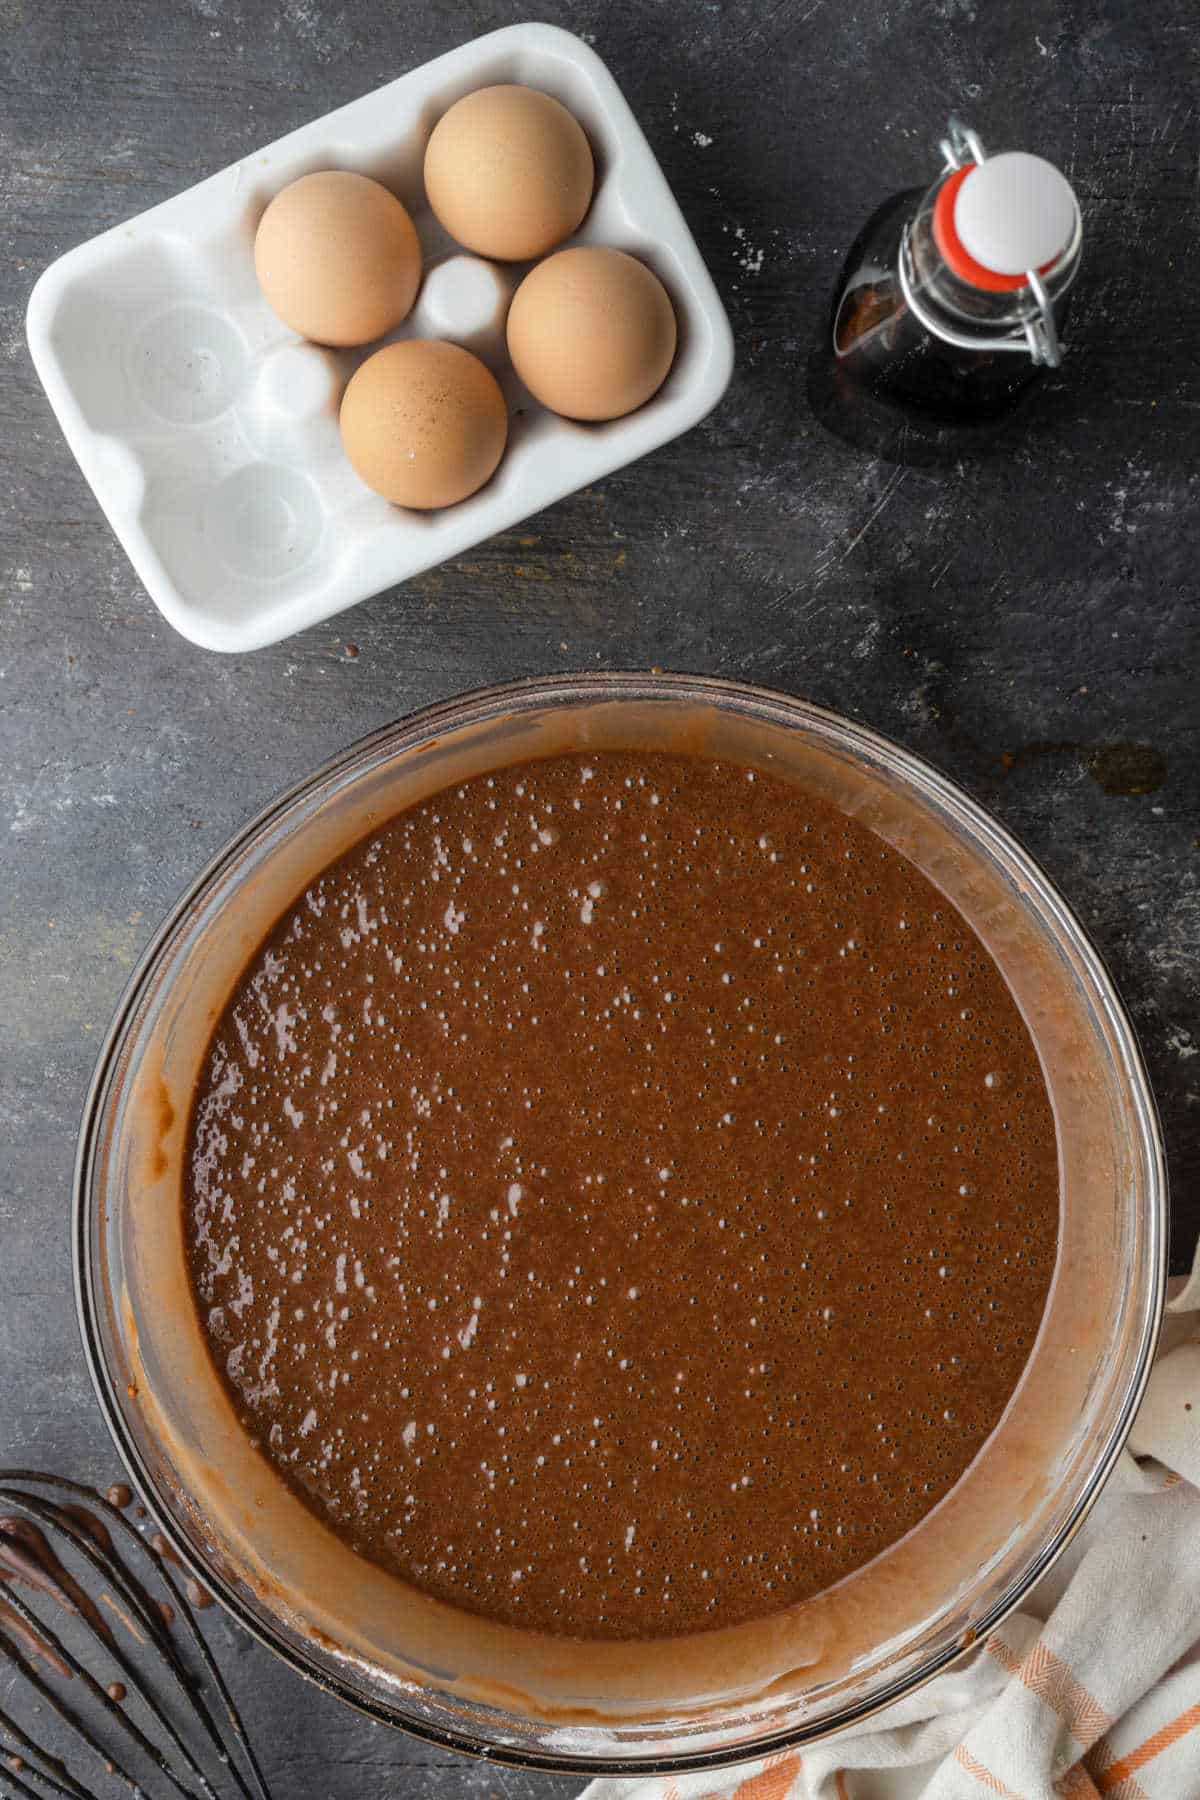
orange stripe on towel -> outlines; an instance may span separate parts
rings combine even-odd
[[[1009,1673],[1020,1679],[1024,1686],[1058,1714],[1076,1742],[1085,1748],[1094,1743],[1111,1726],[1112,1718],[1078,1681],[1069,1666],[1040,1641],[1035,1643],[1022,1661],[1018,1661],[1014,1653],[997,1633],[987,1640],[987,1651]]]
[[[1076,1763],[1054,1784],[1054,1791],[1060,1800],[1096,1800],[1098,1789],[1081,1764]]]
[[[769,1761],[759,1773],[746,1779],[734,1791],[733,1800],[784,1800],[800,1771],[802,1758],[795,1753]]]
[[[1148,1795],[1134,1777],[1130,1776],[1121,1780],[1114,1788],[1110,1790],[1104,1800],[1149,1800]]]
[[[1098,1771],[1105,1769],[1115,1760],[1111,1745],[1106,1735],[1100,1738],[1084,1759],[1094,1781],[1098,1778]],[[1110,1790],[1104,1800],[1148,1800],[1146,1793],[1132,1775],[1122,1779],[1116,1787]]]
[[[955,1751],[955,1759],[964,1770],[973,1776],[990,1792],[1000,1797],[1000,1800],[1022,1800],[1022,1797],[989,1770],[968,1751],[961,1743]]]
[[[1131,1752],[1099,1771],[1096,1778],[1096,1785],[1101,1794],[1112,1794],[1119,1785],[1147,1763],[1177,1742],[1200,1725],[1200,1705],[1193,1705],[1152,1735]]]

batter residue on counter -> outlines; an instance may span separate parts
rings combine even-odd
[[[393,819],[318,877],[253,958],[214,1034],[193,1107],[185,1201],[191,1275],[207,1340],[249,1433],[308,1505],[362,1555],[459,1608],[531,1630],[605,1638],[666,1636],[760,1618],[812,1595],[865,1563],[917,1523],[956,1482],[998,1421],[1032,1348],[1057,1254],[1058,1184],[1054,1122],[1034,1048],[1001,974],[961,916],[911,863],[829,805],[774,777],[697,757],[607,752],[518,765],[447,791]]]

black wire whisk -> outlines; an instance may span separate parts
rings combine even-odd
[[[205,1604],[207,1597],[172,1571],[166,1541],[143,1536],[114,1502],[130,1499],[127,1488],[110,1489],[109,1498],[65,1478],[18,1470],[0,1472],[0,1794],[23,1800],[97,1800],[97,1790],[147,1800],[170,1795],[189,1800],[270,1800],[270,1793],[232,1697],[188,1603]]]

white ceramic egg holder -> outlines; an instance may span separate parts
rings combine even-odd
[[[278,140],[271,146],[65,255],[43,274],[30,299],[27,324],[32,357],[72,451],[151,597],[176,630],[203,647],[230,652],[257,648],[319,622],[454,555],[666,442],[698,422],[722,395],[732,368],[732,337],[721,303],[668,184],[611,74],[586,43],[554,27],[524,23],[481,38]],[[595,198],[575,242],[607,243],[637,254],[659,274],[673,298],[680,326],[678,355],[663,389],[638,412],[599,427],[568,422],[538,407],[508,365],[504,344],[506,305],[524,268],[494,266],[457,250],[431,216],[421,183],[424,148],[437,118],[464,93],[495,82],[521,82],[555,95],[577,116],[589,136],[598,169]],[[395,509],[360,483],[341,451],[336,412],[345,383],[366,352],[331,352],[296,339],[269,310],[256,285],[251,248],[257,223],[273,194],[303,173],[326,168],[351,168],[384,181],[410,209],[421,239],[426,272],[413,314],[393,336],[441,336],[473,349],[499,376],[511,413],[509,447],[496,475],[484,489],[458,506],[427,514]]]

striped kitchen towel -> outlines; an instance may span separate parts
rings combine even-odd
[[[1086,1525],[1025,1604],[970,1658],[873,1720],[825,1742],[717,1774],[592,1783],[585,1800],[917,1800],[1200,1800],[1200,1256],[1195,1271],[1171,1302],[1159,1356],[1128,1447]]]

